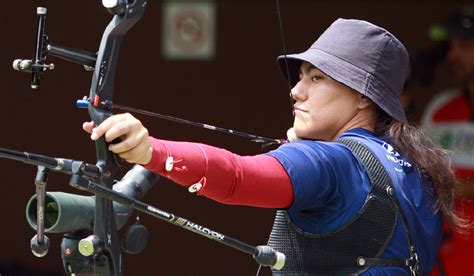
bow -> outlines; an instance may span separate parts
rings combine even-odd
[[[113,114],[108,107],[113,100],[114,82],[119,50],[124,36],[131,27],[142,17],[147,3],[146,0],[137,0],[135,1],[117,1],[109,5],[105,5],[114,16],[104,32],[100,45],[90,88],[88,112],[95,125],[98,125]],[[106,258],[104,254],[102,260],[95,260],[95,273],[101,275],[121,275],[121,256],[112,201],[102,197],[96,196],[94,234],[104,243],[103,253],[108,255]],[[98,183],[108,188],[112,188],[113,182],[120,166],[122,162],[119,157],[108,150],[108,146],[103,136],[96,141],[96,151],[97,161],[96,165],[101,169],[102,175]]]
[[[124,36],[143,15],[147,2],[146,0],[127,1],[123,0],[115,1],[102,1],[105,8],[114,15],[103,34],[97,54],[79,50],[62,47],[49,42],[45,32],[46,8],[37,7],[37,32],[35,52],[32,60],[14,60],[13,69],[32,73],[31,87],[35,89],[39,87],[41,77],[44,71],[55,69],[53,64],[48,65],[43,63],[47,53],[64,59],[84,65],[86,69],[93,70],[89,96],[86,101],[89,115],[94,123],[98,125],[112,115],[111,108],[113,97],[115,75],[120,47]],[[95,196],[94,238],[101,244],[101,250],[92,260],[95,274],[104,275],[122,275],[121,260],[121,255],[112,201],[100,196]],[[108,150],[108,144],[103,136],[95,142],[97,162],[94,167],[99,172],[94,179],[95,184],[111,189],[119,168],[123,162],[119,157]],[[39,170],[36,183],[42,183],[43,201],[47,173],[43,167]],[[70,273],[80,272],[81,264],[76,267],[65,262],[66,270]],[[80,171],[75,171],[77,177],[71,179],[71,185],[77,185],[82,180],[78,173]],[[65,236],[62,243],[66,243],[77,238]],[[63,258],[68,258],[68,252],[63,253]],[[80,101],[78,105],[84,107],[84,101]],[[38,222],[39,233],[41,226]],[[32,155],[27,154],[27,159]],[[41,200],[38,194],[38,202]]]

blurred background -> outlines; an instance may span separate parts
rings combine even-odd
[[[279,71],[275,59],[283,50],[276,5],[274,0],[234,1],[156,1],[148,2],[144,17],[125,36],[120,53],[115,84],[114,102],[120,104],[269,137],[282,138],[292,123],[287,84]],[[96,161],[94,145],[80,125],[89,118],[86,110],[75,108],[75,101],[89,93],[91,74],[78,65],[50,56],[47,63],[54,63],[56,68],[44,74],[38,91],[30,89],[30,75],[12,70],[12,61],[17,58],[31,58],[35,42],[37,6],[47,7],[46,32],[50,41],[60,45],[96,52],[104,29],[112,17],[99,1],[24,1],[4,1],[0,21],[3,37],[0,44],[0,91],[3,103],[0,113],[2,132],[0,147],[92,162]],[[338,0],[326,1],[280,0],[280,8],[287,53],[304,51],[338,17],[368,20],[389,30],[403,42],[414,59],[435,46],[427,32],[432,24],[445,22],[448,15],[461,9],[472,1],[427,0],[415,1]],[[254,275],[258,267],[250,256],[143,214],[140,218],[151,233],[147,248],[140,255],[123,255],[124,275]],[[38,259],[30,253],[29,244],[34,232],[25,221],[25,205],[34,192],[36,167],[0,158],[1,197],[0,275],[63,275],[60,250],[61,234],[49,234],[51,247],[47,256]],[[194,195],[162,178],[144,198],[147,203],[251,244],[265,244],[273,222],[274,210],[220,205],[208,199]],[[261,153],[260,147],[244,139],[137,115],[153,136],[165,139],[202,142],[228,149],[239,154],[250,155]],[[429,99],[440,90],[455,84],[451,74],[441,62],[440,66],[420,66],[407,84],[406,105],[411,122],[418,122]],[[68,176],[51,173],[47,189],[87,195],[68,186]],[[190,2],[196,16],[186,13]],[[269,270],[263,268],[262,275],[269,275]]]

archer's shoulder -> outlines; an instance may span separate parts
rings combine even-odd
[[[291,159],[303,159],[310,160],[313,162],[323,161],[328,162],[334,161],[335,162],[340,162],[345,159],[351,154],[348,152],[346,147],[339,143],[332,142],[328,142],[312,140],[298,140],[293,142],[284,144],[277,149],[268,153],[271,155],[277,157],[281,157]]]

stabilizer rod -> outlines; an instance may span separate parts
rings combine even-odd
[[[47,53],[65,60],[82,65],[86,66],[89,68],[94,69],[97,58],[97,54],[78,49],[64,47],[53,43],[49,43],[46,47]]]
[[[84,190],[91,192],[98,196],[123,204],[139,211],[150,215],[156,218],[166,221],[182,228],[236,249],[245,253],[252,255],[257,262],[262,265],[271,267],[280,270],[285,265],[285,256],[283,253],[276,251],[272,248],[267,246],[253,246],[238,240],[192,222],[186,219],[164,211],[149,205],[141,201],[115,191],[79,175],[73,174],[69,184],[77,189]]]
[[[86,163],[82,161],[70,160],[72,159],[56,158],[47,156],[33,153],[17,151],[4,148],[0,148],[0,158],[5,158],[9,159],[23,162],[29,164],[39,166],[43,166],[51,170],[62,172],[67,174],[71,174],[75,171],[79,170],[85,176],[97,179],[102,175],[101,169],[95,165]]]

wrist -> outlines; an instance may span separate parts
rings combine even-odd
[[[143,158],[138,162],[137,163],[143,166],[145,166],[149,164],[152,160],[153,154],[153,149],[151,145],[150,145],[145,152]]]
[[[165,163],[167,156],[167,149],[165,144],[159,140],[150,136],[149,139],[150,145],[143,159],[144,164],[142,165],[147,169],[159,173],[163,172],[165,168]]]

